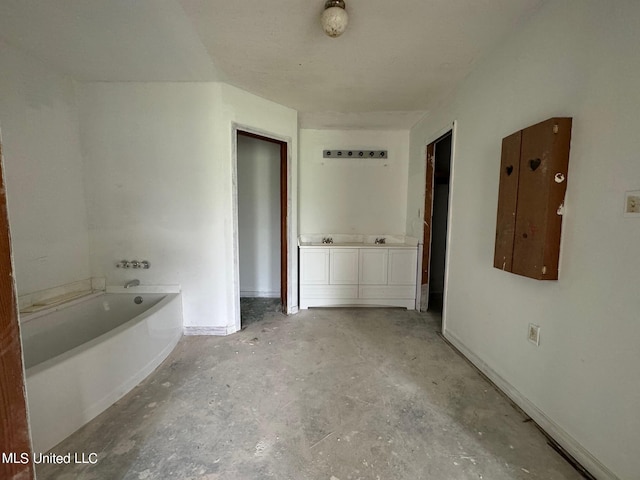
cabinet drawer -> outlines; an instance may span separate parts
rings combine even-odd
[[[311,285],[302,285],[300,289],[300,294],[301,298],[314,299],[322,299],[326,298],[339,299],[350,298],[355,299],[358,295],[358,289],[357,285]]]
[[[382,299],[414,299],[416,292],[416,286],[376,286],[378,285],[364,286],[359,286],[359,298],[368,299],[373,299],[377,298]]]

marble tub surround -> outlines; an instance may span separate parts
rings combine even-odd
[[[332,246],[351,246],[355,245],[378,246],[417,246],[418,242],[417,239],[400,234],[378,234],[374,235],[354,234],[335,234],[328,233],[324,234],[304,234],[299,236],[299,246],[304,246],[321,245],[324,238],[332,238],[334,244],[326,244]],[[385,244],[376,244],[376,239],[385,238]]]
[[[97,277],[20,296],[19,301],[19,309],[22,321],[24,322],[62,308],[66,308],[76,303],[84,301],[94,296],[104,293],[123,293],[168,294],[181,293],[181,285],[142,285],[126,288],[122,285],[114,285],[106,286],[105,278]]]
[[[75,305],[89,300],[104,294],[104,291],[83,291],[73,295],[64,295],[57,297],[42,305],[34,305],[27,307],[20,311],[20,321],[23,325],[38,318],[49,315],[54,312],[71,307]]]
[[[126,288],[122,285],[111,285],[106,287],[106,293],[127,293],[131,294],[136,293],[142,293],[157,294],[164,293],[168,294],[177,293],[181,293],[181,284],[165,285],[147,285],[141,284],[139,285]]]
[[[18,304],[20,313],[31,313],[50,308],[97,292],[104,291],[106,282],[104,277],[93,277],[43,290],[20,295],[18,298]]]

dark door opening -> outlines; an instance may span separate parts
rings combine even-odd
[[[237,131],[237,182],[239,270],[241,321],[242,328],[262,318],[266,312],[280,310],[286,313],[287,299],[287,143],[245,131]]]
[[[421,311],[442,312],[445,287],[445,270],[449,193],[450,173],[451,169],[452,131],[449,131],[434,142],[427,146],[427,167],[424,224],[422,271]]]

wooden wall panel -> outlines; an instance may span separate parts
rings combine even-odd
[[[518,182],[520,166],[520,156],[522,132],[519,131],[503,139],[500,173],[499,193],[494,258],[494,267],[511,273],[516,217],[516,210],[518,198]]]
[[[558,209],[563,201],[566,188],[571,119],[552,118],[523,130],[518,191],[518,201],[513,256],[513,273],[537,279],[557,279],[562,216],[558,214]],[[557,184],[554,179],[556,174],[563,174],[564,180]]]
[[[572,118],[552,118],[503,138],[494,263],[494,267],[517,274],[541,280],[554,280],[558,278],[560,241],[562,220],[562,208],[566,191]]]

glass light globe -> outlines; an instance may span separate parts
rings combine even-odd
[[[336,7],[329,7],[322,12],[321,19],[321,23],[324,30],[327,35],[334,38],[340,36],[346,29],[348,22],[348,14],[344,8]]]

